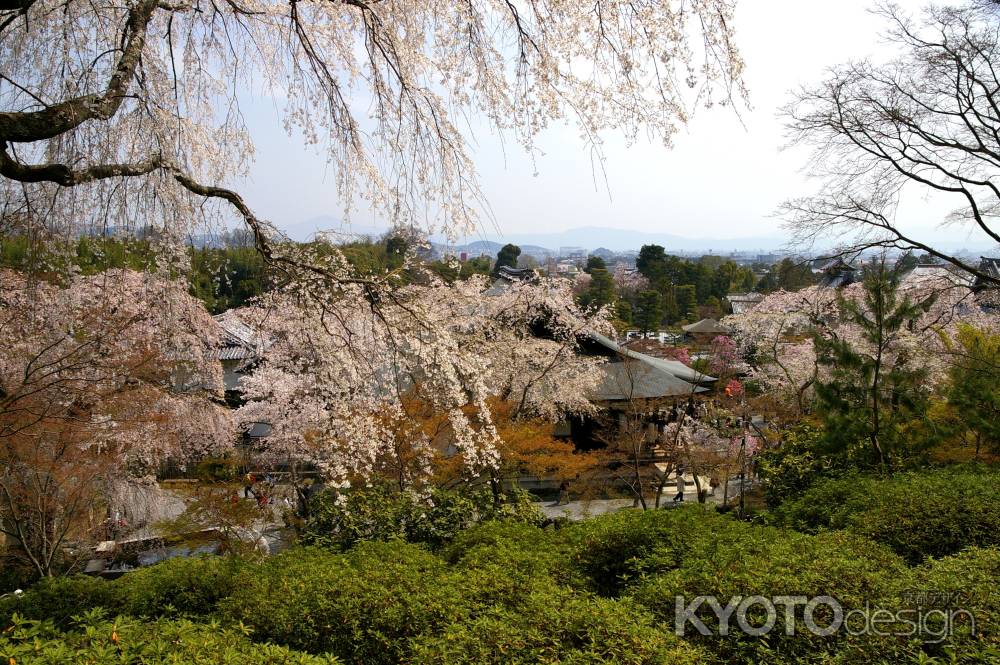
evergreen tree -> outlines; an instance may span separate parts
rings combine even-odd
[[[651,290],[646,290],[639,293],[637,299],[637,311],[634,316],[634,323],[644,333],[658,330],[662,319],[661,295],[657,291]]]
[[[818,362],[829,369],[829,379],[816,382],[818,412],[825,424],[825,443],[832,452],[848,452],[852,447],[868,445],[868,457],[884,467],[910,452],[905,431],[906,424],[924,416],[927,397],[922,387],[926,373],[924,369],[908,367],[906,350],[900,348],[899,342],[910,322],[919,318],[932,299],[916,304],[898,295],[898,274],[887,269],[883,261],[866,271],[863,282],[864,294],[862,300],[851,300],[838,296],[839,307],[843,321],[857,327],[858,333],[855,339],[814,335]]]
[[[501,267],[517,268],[517,258],[521,253],[521,249],[516,245],[508,243],[499,250],[494,267],[494,274],[498,274]]]
[[[631,324],[633,315],[631,303],[627,300],[622,299],[617,302],[616,309],[616,315],[618,319],[627,324]]]
[[[698,302],[696,290],[696,286],[688,284],[674,288],[675,294],[678,317],[683,320],[692,320],[696,315],[696,310]]]
[[[589,255],[584,270],[585,273],[592,274],[595,269],[606,270],[607,268],[606,262],[599,256]]]
[[[667,276],[667,258],[664,248],[658,245],[643,245],[641,249],[636,261],[636,269],[653,284],[663,279]]]
[[[615,299],[615,286],[613,278],[606,269],[599,268],[595,268],[591,274],[592,278],[587,290],[581,300],[581,304],[596,309],[613,303]]]
[[[490,272],[490,261],[488,257],[484,256],[469,259],[462,264],[459,274],[459,279],[467,279],[472,276],[477,274],[488,275]]]
[[[400,236],[394,236],[387,238],[385,245],[387,267],[391,270],[395,270],[403,264],[408,247],[408,243],[406,239]]]

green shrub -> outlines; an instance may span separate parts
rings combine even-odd
[[[563,533],[550,529],[543,529],[524,523],[486,522],[462,533],[440,554],[460,571],[484,570],[493,567],[499,567],[508,578],[528,581],[538,578],[548,578],[560,584],[582,587],[586,585],[586,580],[573,563],[576,547]]]
[[[226,456],[209,456],[199,461],[193,471],[193,475],[200,480],[211,483],[234,480],[240,476],[240,461],[236,459]]]
[[[516,605],[493,607],[463,622],[449,625],[441,634],[421,636],[414,641],[414,661],[427,664],[492,663],[500,664],[571,663],[668,664],[681,665],[710,662],[706,653],[681,641],[670,633],[652,625],[645,613],[628,601],[609,600],[550,585],[543,585],[525,594]]]
[[[113,613],[120,611],[123,604],[122,590],[116,583],[89,576],[75,575],[61,578],[43,578],[20,596],[8,596],[0,601],[0,628],[10,625],[13,615],[17,614],[27,619],[38,620],[49,619],[57,626],[67,625],[73,616],[80,615],[93,608],[104,608]]]
[[[29,587],[38,577],[36,572],[24,562],[10,553],[0,548],[0,595]]]
[[[388,541],[396,539],[438,546],[452,539],[455,535],[475,522],[475,506],[472,500],[456,492],[435,489],[429,497],[424,498],[408,492],[400,492],[385,486],[351,490],[342,497],[333,491],[328,491],[313,499],[310,516],[303,534],[303,543],[343,549],[364,541]]]
[[[100,578],[79,575],[41,580],[19,597],[9,596],[0,601],[0,622],[7,624],[14,612],[28,619],[51,619],[57,627],[66,625],[70,618],[94,608],[103,608],[109,612],[151,617],[160,616],[204,615],[213,612],[218,602],[231,592],[236,574],[244,564],[235,558],[205,556],[186,558],[179,557],[128,573],[118,580],[106,581]]]
[[[701,537],[706,528],[705,521],[713,517],[699,505],[680,509],[653,511],[623,511],[578,523],[565,529],[565,537],[576,544],[571,559],[596,592],[605,596],[617,596],[631,583],[641,576],[675,568],[693,538]]]
[[[237,575],[247,564],[233,557],[199,556],[189,558],[177,557],[129,573],[115,583],[121,588],[123,612],[136,616],[192,616],[205,615],[215,611],[218,602],[231,594]]]
[[[997,487],[1000,482],[1000,473],[972,467],[960,467],[898,474],[886,479],[858,476],[820,482],[797,499],[783,503],[771,516],[772,523],[813,533],[826,529],[845,529],[885,544],[915,565],[928,556],[941,557],[956,553],[970,545],[987,546],[1000,544],[1000,503],[997,499]]]
[[[663,623],[674,628],[677,596],[689,604],[698,596],[715,596],[724,607],[732,597],[765,596],[832,596],[847,610],[893,597],[899,579],[904,579],[909,572],[901,559],[885,547],[850,534],[837,533],[814,536],[734,521],[705,513],[701,519],[703,534],[687,540],[685,550],[679,553],[671,548],[652,551],[648,568],[661,571],[633,586],[630,595]],[[802,607],[797,609],[794,636],[784,635],[784,612],[779,608],[779,621],[764,639],[749,636],[736,628],[735,615],[731,620],[732,632],[727,636],[718,636],[719,620],[706,603],[696,613],[713,634],[703,637],[689,623],[684,637],[708,647],[726,662],[797,662],[809,658],[863,658],[908,648],[907,644],[875,644],[863,637],[854,642],[841,631],[825,638],[812,635],[802,621]],[[766,618],[759,605],[750,610],[749,620],[757,626]],[[817,612],[816,622],[824,626],[829,618]],[[666,556],[674,568],[659,564],[657,559]]]
[[[505,522],[531,524],[537,526],[542,525],[546,520],[544,513],[534,504],[534,497],[528,492],[517,487],[505,489],[498,503],[491,491],[484,486],[469,493],[476,507],[478,522],[500,521]]]
[[[255,637],[315,653],[332,652],[349,662],[370,663],[396,663],[408,660],[409,639],[418,635],[435,632],[452,623],[465,619],[468,611],[455,580],[448,577],[444,561],[418,546],[396,541],[392,543],[362,543],[341,555],[315,548],[298,549],[271,558],[260,565],[247,569],[239,576],[232,596],[221,603],[224,616],[250,627]]]
[[[941,634],[948,628],[949,637],[945,642],[935,643],[931,640],[923,645],[923,651],[946,662],[969,663],[1000,662],[1000,553],[1000,549],[972,547],[957,555],[927,562],[913,571],[912,578],[900,586],[901,605],[942,610],[948,614],[948,625],[942,624],[940,615],[935,615],[929,629],[930,635]],[[965,610],[974,616],[974,624],[965,613],[957,610]]]
[[[783,434],[781,446],[763,449],[756,457],[756,463],[767,505],[772,508],[792,497],[797,497],[818,481],[847,473],[853,466],[847,455],[831,455],[822,448],[823,430],[803,421]]]
[[[313,499],[310,518],[305,527],[302,540],[306,544],[342,549],[348,548],[359,542],[400,540],[426,544],[434,548],[441,547],[478,522],[494,520],[541,523],[541,515],[522,491],[511,492],[499,505],[495,505],[491,494],[486,488],[464,491],[432,489],[426,497],[382,485],[352,490],[341,496],[334,491],[328,491]]]
[[[0,635],[0,658],[4,664],[63,665],[67,663],[115,663],[125,665],[153,665],[183,663],[187,665],[329,665],[338,662],[330,656],[312,656],[274,645],[251,643],[242,632],[223,629],[217,624],[199,624],[184,620],[161,620],[154,623],[144,623],[126,616],[109,621],[101,612],[89,612],[71,632],[59,632],[51,622],[42,622],[17,618],[12,629]]]

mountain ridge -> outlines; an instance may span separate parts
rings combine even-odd
[[[671,233],[640,231],[597,226],[581,226],[560,231],[536,233],[485,233],[466,236],[453,244],[440,236],[433,236],[429,239],[437,245],[460,251],[479,251],[480,243],[504,245],[510,243],[533,250],[533,254],[545,251],[556,253],[562,247],[577,247],[589,250],[604,248],[617,252],[638,251],[643,244],[661,244],[669,251],[692,251],[777,250],[785,240],[781,234],[752,236],[739,238],[692,238]],[[349,237],[366,237],[379,236],[387,232],[389,228],[370,225],[346,224],[332,216],[319,216],[282,228],[292,239],[302,241],[321,231],[329,231]]]

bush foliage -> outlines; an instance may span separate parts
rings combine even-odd
[[[263,561],[222,558],[175,559],[108,582],[82,576],[42,581],[20,597],[0,599],[0,621],[10,628],[0,636],[0,654],[19,662],[234,663],[524,663],[955,663],[1000,662],[1000,548],[975,546],[945,557],[944,536],[929,538],[934,525],[918,528],[908,521],[909,540],[895,539],[892,520],[906,520],[904,507],[892,514],[888,506],[910,496],[961,496],[972,508],[962,523],[970,534],[985,534],[992,518],[983,488],[995,479],[989,473],[964,470],[879,480],[853,478],[814,485],[812,498],[831,500],[825,512],[812,503],[783,507],[780,518],[815,533],[739,521],[697,505],[666,511],[625,511],[555,528],[491,520],[420,543],[405,543],[403,534],[380,540],[356,539],[349,545],[297,547]],[[751,637],[736,629],[722,637],[716,617],[705,604],[695,613],[713,632],[702,636],[690,624],[682,638],[674,635],[676,600],[712,595],[724,605],[734,596],[833,596],[847,610],[866,607],[941,609],[926,630],[943,631],[941,640],[838,633],[821,638],[804,629],[802,606],[793,615],[794,634],[786,635],[784,619],[764,637]],[[941,624],[956,607],[972,613],[959,614],[951,627]],[[920,550],[919,564],[900,555]],[[751,610],[750,623],[763,621],[765,614]],[[912,595],[930,590],[938,593],[929,600]],[[842,515],[829,506],[852,507]],[[901,628],[898,618],[885,628]]]
[[[365,541],[385,541],[398,540],[426,544],[434,548],[442,546],[476,523],[494,521],[540,523],[543,518],[526,493],[519,490],[510,491],[497,506],[487,487],[469,491],[433,489],[425,496],[409,492],[400,492],[385,485],[349,491],[342,495],[332,490],[322,493],[312,501],[311,514],[301,538],[305,544],[344,549]]]
[[[316,656],[290,650],[280,646],[252,642],[241,631],[223,628],[214,623],[194,623],[188,620],[161,620],[150,623],[126,617],[111,620],[99,611],[92,611],[74,620],[72,629],[65,632],[58,630],[52,622],[16,618],[7,631],[0,635],[0,657],[3,663],[37,665],[64,665],[68,663],[114,663],[124,665],[163,665],[181,663],[188,665],[332,665],[339,661],[330,656]]]
[[[971,467],[957,467],[898,474],[889,478],[855,475],[818,483],[794,500],[787,501],[774,511],[772,519],[775,524],[811,533],[832,529],[844,529],[887,545],[912,564],[920,563],[926,556],[940,557],[956,553],[968,546],[1000,545],[1000,503],[997,499],[997,488],[1000,483],[1000,473]]]

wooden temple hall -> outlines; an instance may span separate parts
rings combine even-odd
[[[701,399],[712,390],[716,378],[700,372],[678,361],[656,357],[632,350],[597,332],[589,332],[580,339],[581,351],[586,354],[604,356],[609,360],[602,365],[603,379],[589,398],[600,408],[600,415],[593,418],[572,418],[557,429],[557,433],[572,439],[577,448],[586,450],[607,447],[614,436],[613,430],[628,418],[639,418],[649,424],[651,436],[678,413]]]

